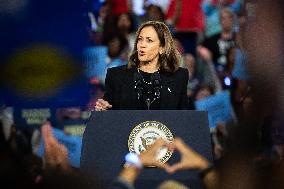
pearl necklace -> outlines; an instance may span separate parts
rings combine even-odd
[[[142,80],[145,84],[149,85],[153,85],[152,84],[151,80],[150,82],[145,81],[143,77],[142,73],[141,73],[139,68],[137,68],[138,73],[141,74]]]

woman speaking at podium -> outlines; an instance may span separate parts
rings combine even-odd
[[[168,28],[163,22],[153,21],[149,21],[144,23],[139,27],[137,32],[133,51],[130,56],[129,61],[127,65],[111,68],[108,69],[105,81],[105,93],[103,99],[98,99],[94,110],[99,111],[110,109],[117,110],[170,110],[187,109],[188,101],[187,94],[188,72],[186,69],[179,67],[180,55],[175,46],[170,32]]]

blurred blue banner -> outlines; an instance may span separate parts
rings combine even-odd
[[[232,106],[230,100],[230,95],[229,91],[224,91],[211,96],[210,96],[205,99],[201,100],[195,102],[195,106],[197,110],[199,110],[208,111],[208,115],[209,123],[210,128],[215,128],[217,123],[219,122],[224,123],[228,121],[233,119],[232,114]]]
[[[82,137],[75,136],[71,136],[65,135],[63,131],[55,128],[53,128],[52,131],[55,138],[62,144],[67,148],[68,152],[68,159],[70,163],[73,167],[75,167],[79,168],[80,166],[81,149],[82,143]],[[37,154],[38,156],[43,157],[44,153],[44,146],[43,139],[41,139],[40,145]]]
[[[95,77],[102,81],[104,81],[105,76],[106,68],[107,63],[106,62],[108,50],[106,46],[97,46],[95,47],[89,47],[85,49],[84,50],[84,59],[86,64],[87,76],[90,77]]]

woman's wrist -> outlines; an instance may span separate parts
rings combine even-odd
[[[143,167],[143,165],[138,154],[130,152],[131,153],[126,154],[125,158],[125,162],[122,170],[119,176],[128,182],[132,184],[133,184],[140,172]]]
[[[124,178],[122,179],[128,182],[128,183],[133,184],[138,176],[140,172],[141,169],[139,169],[132,164],[125,163],[123,167],[123,169],[119,175],[119,177]]]
[[[125,155],[125,164],[128,164],[134,166],[138,169],[142,169],[143,168],[143,164],[139,155],[135,153],[131,152]]]

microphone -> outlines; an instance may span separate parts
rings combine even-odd
[[[136,72],[134,74],[134,84],[135,82],[134,88],[137,94],[138,101],[140,99],[143,93],[142,80],[143,80],[142,75]]]
[[[156,97],[156,98],[160,98],[161,82],[161,80],[159,72],[156,72],[151,75],[151,79],[153,84],[154,94]]]

